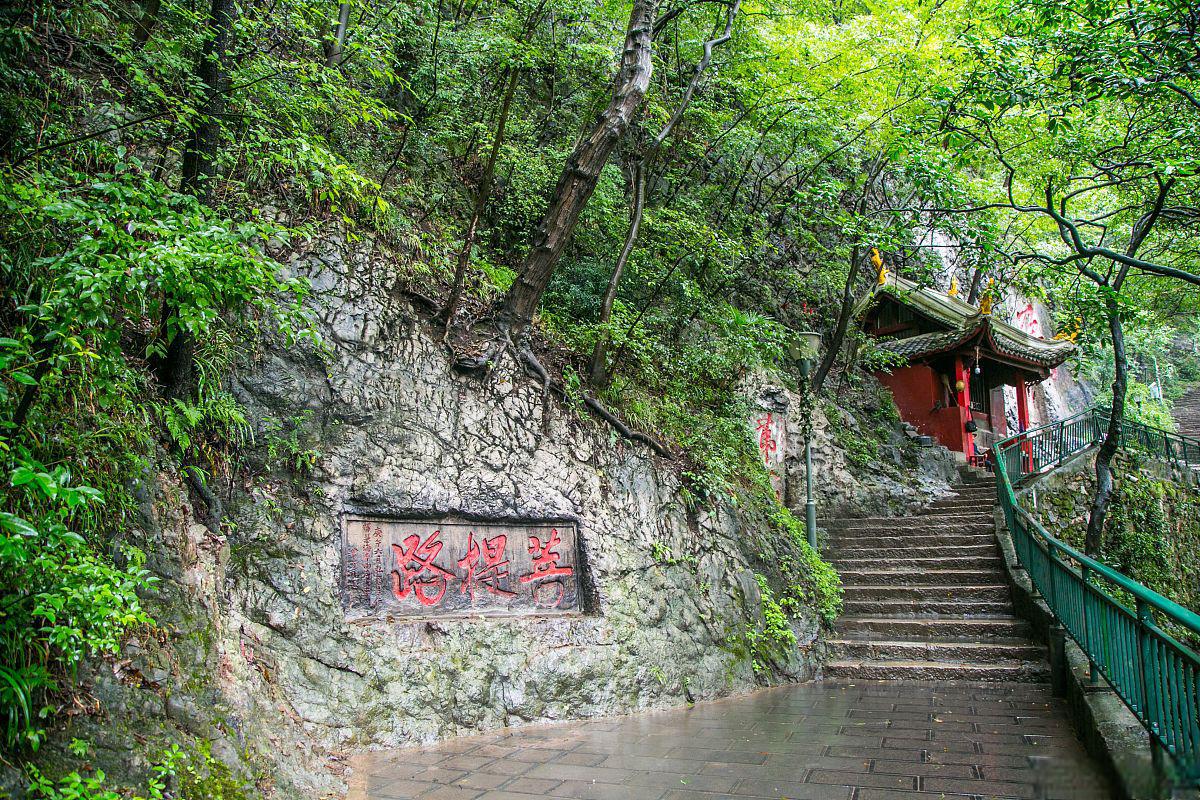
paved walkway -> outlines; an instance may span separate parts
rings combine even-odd
[[[1045,684],[829,681],[772,689],[683,709],[598,720],[521,728],[488,735],[455,739],[433,747],[379,752],[354,761],[349,800],[457,799],[526,800],[537,797],[601,800],[716,800],[738,798],[789,798],[793,800],[898,800],[995,798],[1105,800],[1112,796],[1107,781],[1077,741],[1062,707]]]

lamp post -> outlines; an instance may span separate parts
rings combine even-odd
[[[798,334],[799,343],[794,353],[799,364],[801,376],[805,382],[805,388],[811,400],[811,390],[810,379],[814,364],[820,352],[822,333],[807,331]],[[809,411],[809,427],[805,437],[806,499],[805,512],[806,530],[808,542],[813,549],[817,549],[816,506],[812,491],[811,422],[812,408],[810,404]]]

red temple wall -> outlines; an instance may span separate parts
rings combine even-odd
[[[933,409],[942,400],[943,388],[937,374],[928,366],[919,364],[895,369],[891,374],[877,374],[878,378],[891,392],[897,405],[901,418],[914,426],[922,433],[933,437],[941,444],[949,449],[965,453],[967,444],[964,427],[970,410],[960,407]]]

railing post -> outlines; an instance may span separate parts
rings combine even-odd
[[[1058,608],[1058,596],[1056,575],[1057,571],[1055,565],[1058,558],[1058,544],[1050,539],[1047,543],[1048,564],[1050,597],[1046,598],[1048,603],[1055,618],[1061,619]]]
[[[1142,715],[1150,735],[1152,746],[1156,737],[1157,727],[1153,712],[1154,693],[1149,675],[1151,656],[1148,627],[1153,621],[1152,613],[1149,604],[1139,596],[1136,600],[1136,609],[1137,623],[1136,627],[1138,680],[1141,686]]]
[[[1091,569],[1085,564],[1081,564],[1081,575],[1083,583],[1082,610],[1084,637],[1084,648],[1089,664],[1089,682],[1094,685],[1099,681],[1098,668],[1092,651],[1093,633],[1089,620],[1088,609],[1090,598],[1090,585]]]

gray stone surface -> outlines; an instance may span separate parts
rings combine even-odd
[[[589,722],[537,727],[451,741],[435,747],[378,752],[352,761],[349,800],[404,800],[448,797],[469,800],[517,800],[535,797],[658,800],[707,800],[745,798],[790,798],[794,800],[890,800],[1002,798],[1105,800],[1112,797],[1109,781],[1087,755],[1068,724],[1063,701],[1053,698],[1045,685],[902,682],[825,682],[765,690],[685,709]]]
[[[863,386],[845,394],[844,406],[822,404],[814,409],[811,426],[814,493],[820,516],[867,515],[899,516],[922,507],[937,499],[951,494],[951,487],[959,479],[956,460],[943,446],[924,447],[904,434],[898,418],[890,419],[885,409],[893,403],[877,380],[866,378]],[[811,432],[799,421],[795,409],[789,417],[786,440],[786,503],[792,507],[803,510],[805,500],[804,440]],[[871,451],[867,463],[855,464],[844,445],[852,440]],[[873,416],[851,412],[850,408],[873,409]]]

